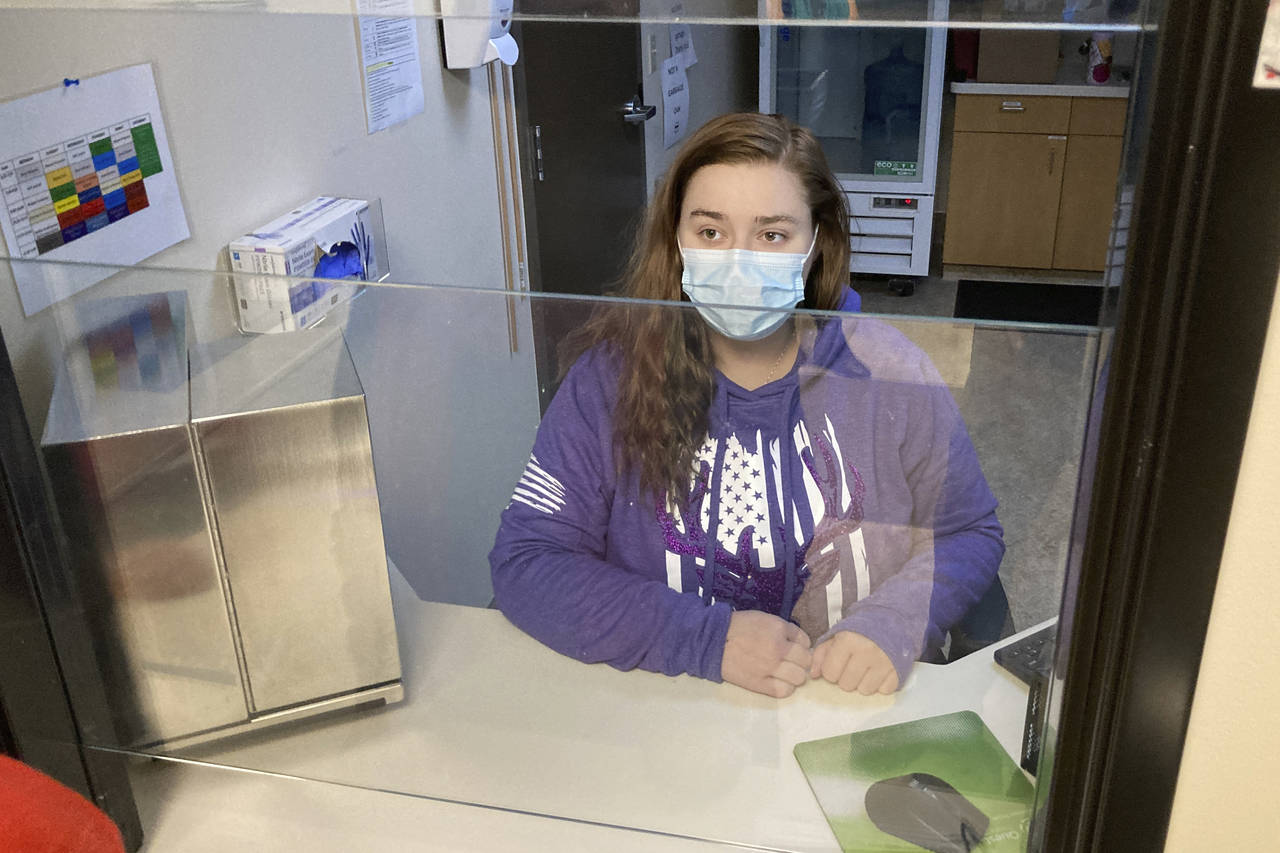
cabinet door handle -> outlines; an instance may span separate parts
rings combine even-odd
[[[1001,101],[1000,111],[1005,112],[1022,112],[1026,110],[1021,101],[1009,100]]]

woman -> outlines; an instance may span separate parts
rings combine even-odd
[[[714,119],[693,135],[677,156],[653,201],[623,282],[624,296],[693,303],[695,310],[635,305],[606,306],[574,341],[578,353],[538,430],[532,457],[505,512],[490,559],[497,604],[513,623],[558,651],[582,660],[727,681],[781,698],[811,677],[821,677],[849,691],[891,693],[903,683],[915,659],[936,655],[947,632],[992,583],[1004,548],[995,505],[953,401],[926,356],[889,326],[867,319],[793,317],[791,307],[836,310],[848,289],[848,216],[844,196],[812,135],[781,117],[739,113]]]

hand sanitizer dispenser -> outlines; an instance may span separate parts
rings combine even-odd
[[[509,32],[514,0],[442,0],[441,7],[445,61],[446,67],[452,69],[475,68],[496,60],[512,66],[517,60],[520,49]]]

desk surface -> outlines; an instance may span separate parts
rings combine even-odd
[[[634,828],[647,834],[619,833],[619,843],[661,832],[679,850],[682,837],[785,850],[836,850],[836,842],[791,752],[796,743],[953,711],[976,710],[1011,755],[1018,755],[1027,688],[993,662],[990,648],[948,666],[917,664],[903,689],[891,697],[850,695],[824,682],[810,682],[784,701],[758,696],[728,684],[587,665],[556,654],[510,625],[497,611],[420,601],[394,568],[390,571],[407,695],[401,704],[340,714],[185,751],[187,759],[367,789],[358,791],[230,773],[217,782],[183,785],[184,778],[218,772],[190,766],[151,763],[136,772],[144,814],[175,815],[192,806],[176,797],[246,798],[263,785],[278,800],[270,812],[290,818],[285,790],[294,790],[301,833],[307,808],[328,797],[355,807],[376,792],[395,792],[436,800],[414,812],[414,830],[429,838],[432,823],[456,833],[470,826],[557,834],[595,848],[584,834]],[[181,833],[183,821],[152,825],[150,849],[161,850],[158,831]],[[380,797],[378,809],[404,808],[409,799]],[[538,815],[579,822],[540,821]]]

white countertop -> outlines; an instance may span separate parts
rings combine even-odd
[[[950,84],[951,92],[959,94],[1012,95],[1030,96],[1038,95],[1080,97],[1127,98],[1130,92],[1130,85],[1121,79],[1122,73],[1131,69],[1114,68],[1109,83],[1098,85],[1086,83],[1086,65],[1081,59],[1072,57],[1061,61],[1056,82],[1038,84],[1020,83],[957,82]]]
[[[836,842],[791,752],[796,743],[959,710],[975,710],[1012,756],[1018,756],[1027,688],[993,662],[990,647],[947,667],[918,663],[903,689],[892,697],[850,695],[823,681],[810,682],[784,701],[763,697],[727,684],[584,664],[557,654],[517,630],[497,611],[420,601],[393,567],[392,588],[404,671],[405,701],[254,734],[184,752],[185,758],[337,785],[168,762],[142,762],[133,771],[150,851],[207,849],[183,840],[198,837],[210,850],[243,848],[245,832],[264,843],[283,832],[280,846],[253,849],[348,850],[351,838],[386,839],[387,849],[407,849],[395,837],[455,839],[458,849],[634,849],[683,849],[697,839],[789,850],[836,850]]]
[[[547,851],[608,851],[612,853],[711,853],[740,847],[490,809],[331,784],[168,761],[152,761],[132,767],[130,774],[145,834],[141,853],[377,853],[502,851],[506,853],[543,853]]]

